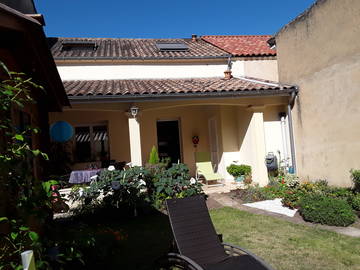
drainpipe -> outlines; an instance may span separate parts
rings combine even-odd
[[[291,110],[294,104],[298,89],[297,86],[295,90],[296,91],[291,92],[290,99],[289,97],[289,102],[287,108],[288,119],[289,127],[290,146],[291,150],[291,155],[292,165],[294,170],[294,174],[296,174],[297,170],[295,153],[295,149],[294,138],[293,129],[292,114]]]

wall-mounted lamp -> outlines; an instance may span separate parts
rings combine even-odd
[[[130,109],[130,111],[131,115],[135,118],[137,115],[139,111],[139,108],[135,106],[132,106]]]

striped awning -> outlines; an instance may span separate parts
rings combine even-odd
[[[79,133],[75,135],[76,142],[90,142],[90,133],[82,132],[83,133]],[[104,141],[108,139],[107,132],[105,131],[99,131],[97,132],[93,132],[94,136],[93,140],[96,141]]]

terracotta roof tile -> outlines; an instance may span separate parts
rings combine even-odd
[[[230,55],[225,51],[204,41],[199,37],[196,42],[189,39],[136,39],[114,38],[48,38],[48,42],[52,53],[55,59],[97,59],[101,58],[120,59],[167,59],[198,58],[226,58]],[[189,49],[186,51],[160,51],[156,45],[157,42],[176,43],[183,43],[187,45]],[[64,50],[63,46],[63,42],[95,42],[96,46],[96,50],[78,47],[74,50]]]
[[[145,95],[154,97],[164,95],[175,95],[200,94],[206,96],[210,94],[218,94],[231,92],[240,94],[251,93],[261,94],[262,92],[267,93],[291,90],[296,89],[292,85],[282,85],[278,83],[243,77],[245,78],[232,78],[228,80],[221,78],[205,78],[183,79],[133,80],[89,80],[63,81],[68,97],[107,96],[143,96]]]
[[[258,35],[252,36],[241,35],[237,36],[202,36],[202,39],[218,47],[235,56],[276,56],[276,50],[270,49],[267,42],[272,36],[268,35]]]

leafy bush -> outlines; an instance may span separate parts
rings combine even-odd
[[[285,191],[282,201],[282,204],[287,207],[292,208],[292,209],[299,208],[299,205],[300,201],[302,198],[306,193],[304,190],[299,187],[297,188],[289,189]]]
[[[332,198],[327,196],[314,194],[305,194],[300,201],[300,212],[304,219],[312,222],[335,226],[347,226],[355,222],[356,217],[350,205],[345,201],[340,199]]]
[[[299,177],[293,174],[286,174],[284,177],[284,183],[287,187],[291,188],[295,188],[296,187],[300,184]]]
[[[352,207],[354,210],[359,211],[360,211],[360,193],[358,193],[354,195],[350,198],[349,203]]]
[[[231,175],[235,177],[238,177],[242,175],[250,175],[251,173],[251,166],[242,164],[240,165],[231,164],[231,165],[227,167],[227,172]]]
[[[158,164],[160,161],[158,154],[158,152],[155,146],[153,146],[151,150],[149,159],[148,163],[151,164]]]
[[[360,192],[360,170],[352,170],[354,169],[350,170],[352,180],[354,184],[354,187],[355,191]]]
[[[188,167],[183,164],[174,164],[169,169],[155,166],[150,169],[139,167],[135,167],[125,170],[106,170],[102,171],[97,181],[93,181],[88,188],[82,188],[74,189],[71,194],[71,199],[81,201],[84,211],[91,210],[92,207],[96,207],[102,204],[106,204],[108,206],[117,208],[121,205],[126,205],[134,208],[135,214],[137,205],[144,203],[149,203],[161,208],[164,200],[172,198],[181,198],[191,196],[202,193],[201,184],[194,180],[190,180],[189,171]]]
[[[246,203],[254,202],[273,199],[277,197],[273,192],[268,189],[255,185],[257,186],[249,186],[248,188],[244,189],[238,189],[234,191],[233,192],[233,196],[237,198]]]
[[[154,203],[156,207],[161,208],[163,204],[166,199],[177,198],[182,198],[192,196],[203,193],[202,188],[202,184],[193,179],[191,180],[189,175],[189,171],[188,167],[184,164],[173,164],[173,166],[166,170],[160,171],[154,177],[154,183],[155,191],[153,199]]]

